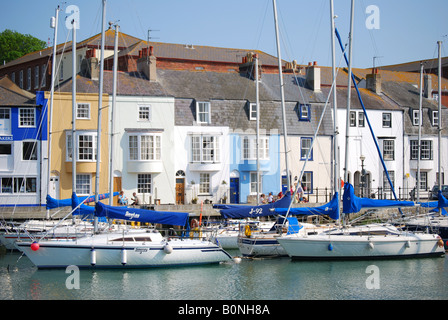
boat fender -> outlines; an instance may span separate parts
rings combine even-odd
[[[234,257],[233,259],[235,264],[237,264],[241,263],[241,258],[239,257]]]
[[[123,248],[121,252],[121,263],[123,266],[127,264],[127,251]]]
[[[31,250],[35,251],[39,250],[39,246],[40,247],[39,243],[35,242],[33,242],[30,247],[31,247]],[[442,242],[443,244],[443,241]]]
[[[96,253],[95,249],[92,248],[91,253],[91,265],[94,266],[96,265]]]
[[[333,245],[330,243],[328,246],[328,250],[331,251],[333,251]]]
[[[252,236],[251,235],[251,230],[249,225],[246,225],[245,228],[245,235],[248,237]]]
[[[199,223],[197,219],[192,219],[191,223],[190,227],[191,225],[191,228],[197,228],[199,225]]]
[[[164,247],[163,249],[166,254],[170,254],[173,252],[173,248],[172,247],[168,242]]]
[[[442,248],[443,246],[444,248],[444,243],[442,239],[439,239],[438,244],[438,246]],[[448,246],[448,242],[447,240],[447,244]]]
[[[369,242],[369,247],[370,249],[374,249],[374,244],[371,242]]]
[[[406,243],[406,248],[410,248],[411,244],[412,243],[408,240]]]

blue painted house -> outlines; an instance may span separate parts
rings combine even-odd
[[[46,101],[43,97],[43,92],[39,92],[35,95],[18,88],[7,76],[0,79],[0,206],[39,206],[45,203],[46,187],[46,169],[47,147],[48,133],[47,122]]]

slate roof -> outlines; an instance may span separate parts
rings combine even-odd
[[[35,105],[35,95],[24,90],[23,90],[10,80],[8,76],[3,76],[5,77],[0,78],[0,106],[25,106],[23,105],[30,106]]]

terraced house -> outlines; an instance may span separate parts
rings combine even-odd
[[[418,108],[418,74],[390,71],[353,69],[367,113],[362,109],[356,91],[352,86],[348,139],[350,157],[347,168],[343,166],[346,140],[347,70],[340,69],[336,81],[338,123],[334,124],[333,106],[328,96],[332,85],[331,69],[313,62],[306,66],[282,62],[287,136],[284,134],[277,58],[260,51],[202,46],[147,42],[125,34],[119,34],[116,104],[112,104],[114,44],[115,30],[108,29],[106,36],[101,156],[100,193],[109,191],[109,172],[112,172],[114,191],[123,190],[129,199],[135,191],[143,204],[219,202],[244,203],[256,201],[257,184],[263,194],[285,192],[288,180],[293,187],[300,183],[311,201],[324,202],[330,199],[334,185],[334,162],[333,145],[338,138],[339,149],[336,156],[340,163],[340,178],[348,170],[349,182],[353,183],[358,194],[380,197],[391,196],[386,181],[385,170],[377,153],[375,141],[370,135],[367,118],[374,127],[376,141],[397,192],[404,194],[415,185],[415,134],[417,119],[414,111]],[[78,194],[93,193],[95,170],[96,126],[98,107],[99,52],[100,34],[79,43],[76,110],[78,161],[76,190]],[[53,136],[51,170],[53,196],[63,198],[71,193],[71,104],[72,76],[66,72],[71,69],[70,42],[63,51],[59,50],[58,55],[64,70],[58,69],[59,80],[54,101]],[[437,102],[433,99],[437,76],[432,76],[426,87],[433,89],[424,97],[423,132],[423,159],[420,187],[423,191],[435,184],[437,151],[435,123],[440,119],[447,124],[446,107],[440,118],[436,111]],[[0,73],[16,74],[25,62],[15,61],[0,67]],[[259,90],[260,112],[256,113],[255,53],[259,59]],[[257,155],[256,127],[258,117],[260,138],[258,145],[260,181],[257,181]],[[443,151],[447,148],[447,131],[443,130]],[[448,167],[448,159],[443,155],[443,168]],[[33,61],[31,53],[26,59],[27,65]],[[40,61],[41,54],[34,53],[35,60]],[[46,154],[43,150],[39,157],[45,160]],[[286,156],[290,165],[286,169]]]

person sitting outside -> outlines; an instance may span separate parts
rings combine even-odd
[[[130,199],[134,202],[130,205],[135,206],[139,205],[139,198],[137,196],[136,192],[133,193],[133,198]]]
[[[118,204],[123,205],[127,205],[128,203],[128,198],[125,196],[123,191],[120,191],[118,198]]]

